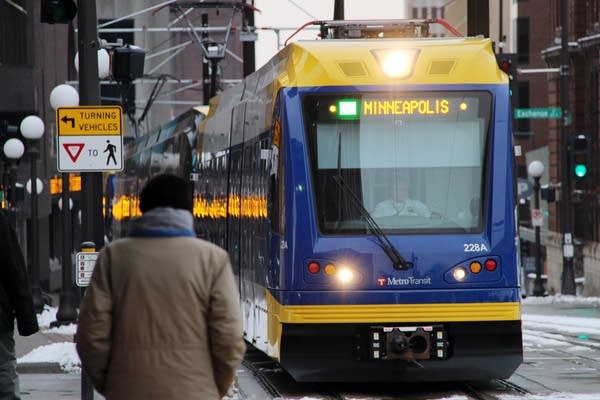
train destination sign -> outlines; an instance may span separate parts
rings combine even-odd
[[[454,108],[459,111],[467,111],[470,107],[468,101],[437,97],[435,98],[426,98],[380,99],[374,98],[352,99],[342,99],[338,100],[337,104],[330,106],[330,111],[337,113],[337,116],[342,119],[354,119],[363,116],[394,116],[398,115],[413,116],[447,116]]]
[[[119,171],[123,169],[122,116],[121,106],[81,106],[79,107],[61,107],[56,110],[56,122],[58,139],[57,158],[57,169],[61,172],[84,172]]]
[[[410,99],[378,100],[363,100],[361,105],[362,115],[368,116],[369,115],[432,115],[447,114],[449,111],[449,99]]]

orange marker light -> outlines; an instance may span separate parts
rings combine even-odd
[[[470,264],[470,271],[475,274],[477,274],[482,271],[482,266],[480,262],[475,261]]]
[[[327,264],[324,268],[324,270],[325,274],[330,276],[335,274],[336,270],[336,267],[332,264]]]

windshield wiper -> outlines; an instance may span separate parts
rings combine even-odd
[[[398,270],[406,270],[412,267],[412,263],[407,262],[389,240],[380,228],[378,224],[374,221],[370,214],[365,208],[354,192],[347,186],[344,180],[338,170],[338,175],[333,176],[333,178],[336,183],[349,197],[360,213],[360,216],[365,220],[370,231],[374,234],[383,250],[392,262],[394,268]]]

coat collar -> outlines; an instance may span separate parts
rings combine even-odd
[[[157,207],[146,212],[140,217],[133,220],[131,230],[128,236],[135,237],[166,237],[189,236],[196,237],[193,227],[193,216],[188,210],[178,209],[167,207]]]

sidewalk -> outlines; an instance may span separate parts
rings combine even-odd
[[[17,360],[37,349],[50,348],[49,345],[67,343],[73,343],[73,335],[47,332],[41,330],[33,335],[26,338],[15,333],[16,352]],[[48,354],[49,361],[29,361],[19,362],[17,366],[17,370],[19,374],[32,373],[62,373],[67,372],[61,366],[60,359],[51,360],[52,356]]]
[[[49,326],[55,322],[59,303],[59,297],[56,293],[50,295],[52,306],[46,305],[43,312],[38,315],[39,332],[27,337],[21,336],[15,330],[15,344],[17,360],[17,371],[21,374],[50,374],[76,372],[80,372],[79,365],[79,359],[76,353],[73,337],[76,330],[76,325],[72,324],[55,327]]]

